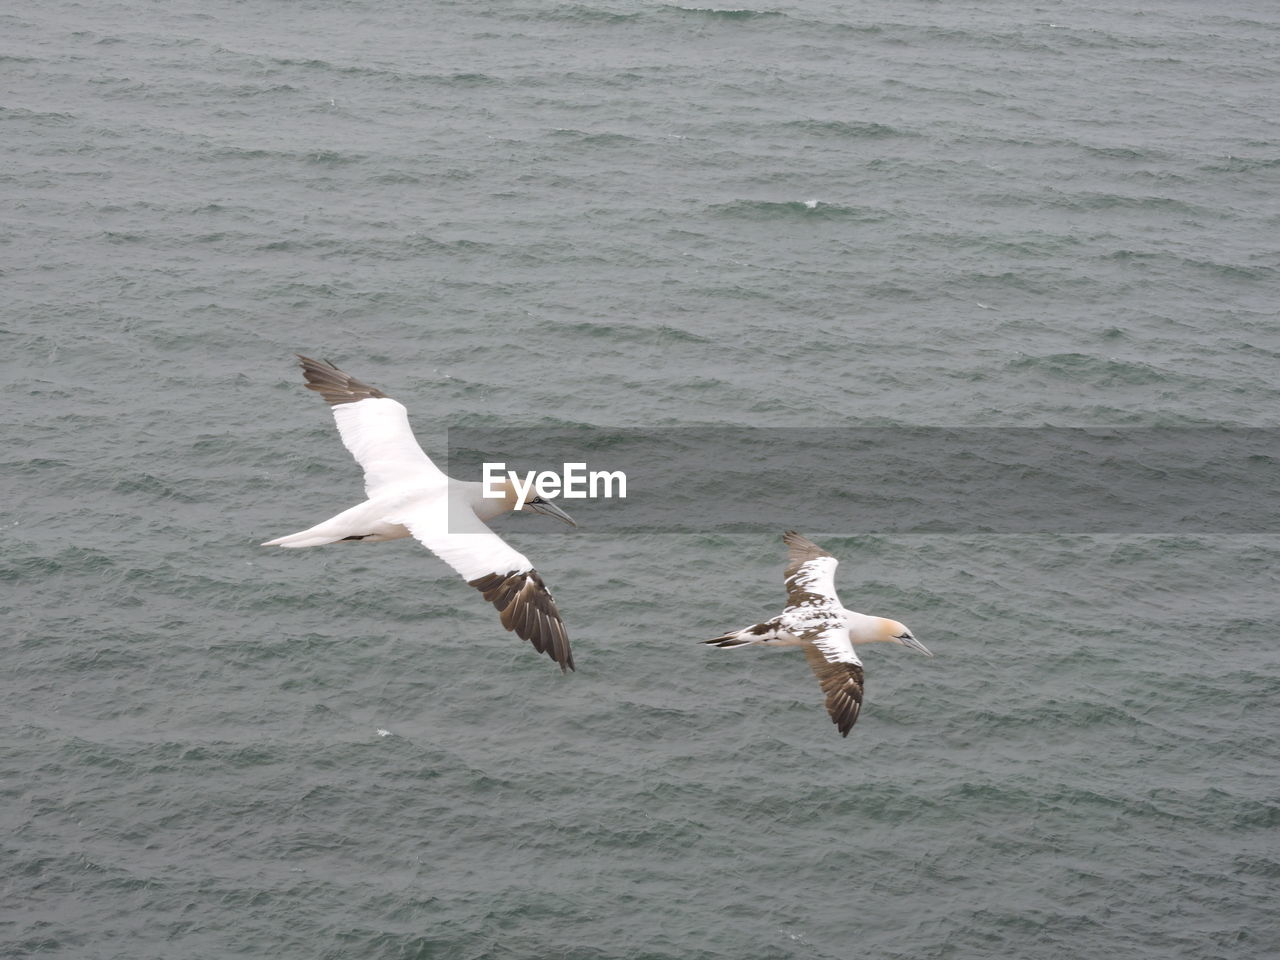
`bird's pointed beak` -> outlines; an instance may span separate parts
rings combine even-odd
[[[524,509],[543,515],[555,518],[561,520],[571,526],[576,527],[576,522],[565,512],[552,502],[544,499],[541,503],[525,503]]]
[[[933,654],[920,641],[910,634],[897,637],[898,642],[907,647],[932,658]]]

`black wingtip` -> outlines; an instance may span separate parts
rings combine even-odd
[[[501,623],[508,630],[532,644],[537,651],[545,654],[558,664],[563,674],[571,670],[576,670],[567,633],[553,598],[535,569],[488,574],[467,582],[498,610]]]
[[[304,373],[307,388],[320,393],[327,403],[334,406],[346,403],[354,403],[366,399],[387,397],[383,392],[356,379],[327,360],[319,361],[301,354],[296,354]]]

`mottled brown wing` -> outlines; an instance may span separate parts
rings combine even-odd
[[[562,673],[575,668],[565,626],[551,595],[535,568],[503,574],[494,573],[468,581],[469,585],[478,589],[499,612],[503,626],[525,640],[530,641],[538,652],[547,654],[560,665]]]
[[[834,556],[795,531],[787,531],[782,537],[789,548],[789,560],[784,572],[784,582],[788,598],[788,607],[840,605],[834,586],[834,576],[838,562]]]
[[[846,737],[858,718],[863,700],[864,671],[861,663],[827,660],[819,648],[807,643],[803,649],[811,667],[826,697],[827,710],[842,736]]]

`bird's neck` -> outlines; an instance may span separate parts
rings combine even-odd
[[[451,484],[451,497],[458,497],[470,507],[479,519],[487,521],[513,510],[517,499],[515,491],[509,481],[502,484],[503,497],[484,497],[484,483],[453,480]]]
[[[855,645],[884,641],[888,638],[885,634],[883,618],[870,616],[846,609],[843,612],[851,643]]]

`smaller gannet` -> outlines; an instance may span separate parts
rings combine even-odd
[[[450,566],[498,610],[502,625],[556,661],[562,672],[575,668],[565,625],[552,596],[532,563],[488,528],[487,521],[519,508],[516,491],[508,480],[503,486],[503,498],[485,498],[482,483],[454,480],[443,473],[421,448],[411,430],[405,406],[327,363],[300,356],[307,388],[319,393],[330,406],[342,441],[364,472],[367,500],[305,530],[266,541],[263,546],[302,548],[338,542],[376,542],[413,537]],[[526,500],[522,508],[576,525],[569,515],[543,496]]]
[[[827,698],[827,711],[843,736],[847,736],[857,719],[863,701],[864,675],[862,663],[854,651],[854,645],[875,642],[894,642],[932,657],[931,652],[899,621],[866,615],[844,608],[835,591],[834,577],[838,559],[793,530],[782,536],[791,553],[783,576],[789,602],[781,614],[772,619],[702,642],[726,649],[761,643],[772,647],[801,646]]]

